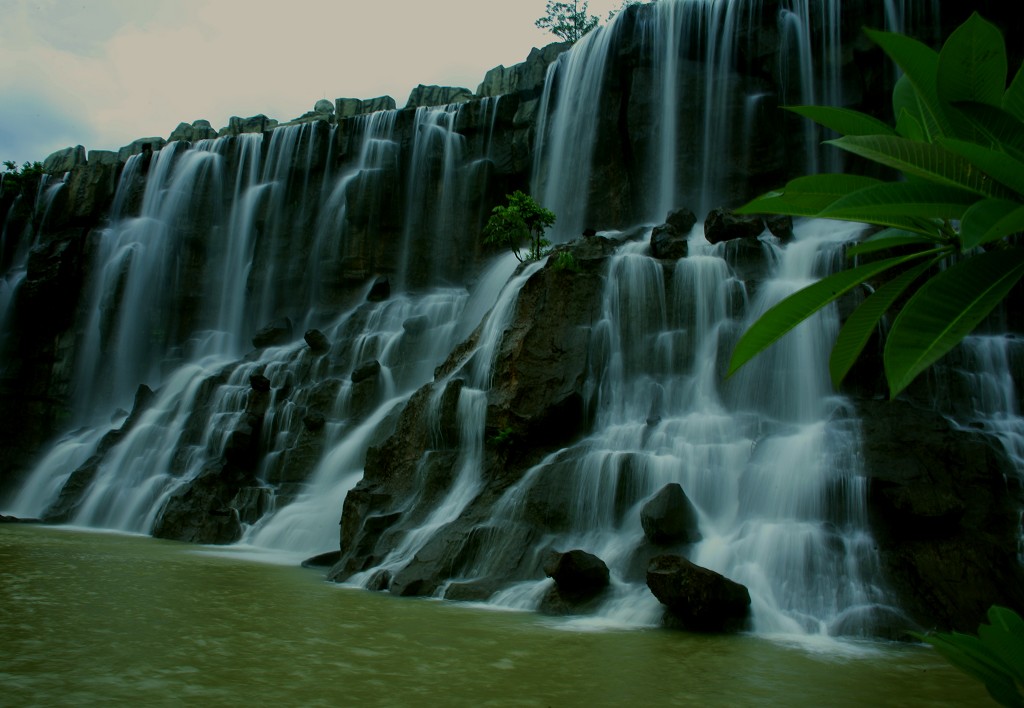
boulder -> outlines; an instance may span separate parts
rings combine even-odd
[[[785,243],[793,238],[793,220],[791,215],[764,215],[764,222],[768,231]]]
[[[338,119],[346,118],[368,113],[372,113],[385,110],[395,110],[397,106],[395,100],[390,96],[382,96],[369,99],[345,98],[339,98],[335,99],[335,113]]]
[[[305,568],[330,568],[338,562],[341,554],[339,550],[334,550],[315,555],[302,561],[301,566]]]
[[[255,348],[260,349],[273,346],[279,346],[287,343],[292,339],[293,333],[293,326],[291,320],[286,317],[275,321],[261,328],[252,338],[252,344]]]
[[[209,466],[194,480],[171,495],[158,515],[152,533],[154,537],[187,542],[209,544],[229,544],[238,541],[242,535],[242,526],[238,511],[227,503],[238,491],[221,475],[219,465],[214,464]]]
[[[647,585],[660,602],[667,607],[666,623],[689,631],[708,632],[736,631],[742,629],[748,617],[751,601],[747,588],[715,572],[692,563],[683,557],[675,555],[660,555],[651,560],[647,572]]]
[[[310,329],[304,335],[304,339],[312,352],[316,354],[323,354],[329,351],[332,346],[326,336],[320,330],[314,329]]]
[[[166,145],[167,141],[160,137],[149,137],[138,139],[118,150],[118,161],[122,163],[126,162],[131,157],[138,154],[160,150]]]
[[[335,108],[334,103],[327,99],[319,99],[314,106],[314,112],[327,115],[333,115],[335,112]]]
[[[459,87],[448,87],[418,84],[411,92],[405,108],[412,109],[420,107],[442,106],[469,102],[474,96],[470,89]]]
[[[698,527],[697,512],[681,487],[678,483],[671,483],[666,485],[647,502],[641,508],[641,522],[645,535],[651,542],[661,545],[677,543],[692,543],[701,539]]]
[[[551,551],[545,559],[543,570],[547,576],[554,580],[560,597],[571,602],[581,602],[591,599],[603,591],[610,583],[609,569],[603,560],[592,554],[577,549],[566,552]]]
[[[381,366],[378,360],[373,360],[358,367],[352,372],[351,379],[353,384],[358,384],[362,382],[376,377],[380,374]]]
[[[77,167],[87,164],[87,160],[85,148],[81,145],[66,148],[57,151],[49,155],[43,162],[43,171],[49,174],[63,174]]]
[[[244,118],[236,116],[229,117],[229,124],[218,132],[218,136],[235,136],[246,133],[256,133],[265,132],[274,128],[278,125],[278,121],[270,118],[262,114]]]
[[[519,93],[539,93],[543,87],[548,67],[559,55],[571,48],[572,42],[559,42],[550,44],[541,49],[533,48],[525,61],[510,67],[498,66],[488,71],[478,88],[476,94],[482,97],[488,97]]]
[[[763,232],[765,227],[762,217],[755,215],[740,215],[720,207],[712,210],[705,219],[704,230],[706,239],[713,244],[736,239],[749,238],[755,238]]]
[[[668,223],[654,227],[651,234],[651,252],[654,258],[669,260],[677,260],[688,255],[687,231],[680,231]]]
[[[102,165],[117,166],[119,163],[118,153],[110,150],[89,150],[87,154],[87,162],[91,165]]]

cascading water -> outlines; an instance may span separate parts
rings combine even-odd
[[[374,113],[334,127],[313,123],[187,145],[177,144],[129,159],[98,245],[76,381],[81,427],[48,450],[10,507],[17,515],[36,516],[61,503],[71,480],[86,487],[63,511],[72,522],[145,533],[170,522],[175,501],[203,480],[247,474],[218,505],[218,519],[237,513],[242,545],[306,556],[337,546],[337,519],[346,496],[363,478],[368,452],[390,434],[402,409],[430,384],[426,415],[436,420],[448,404],[455,441],[442,489],[428,489],[429,449],[411,499],[400,500],[391,546],[348,578],[374,588],[408,568],[440,533],[473,509],[489,481],[483,475],[495,364],[523,287],[545,264],[517,268],[511,254],[495,260],[471,289],[452,286],[472,275],[500,104],[497,98],[471,104]],[[539,562],[549,550],[585,549],[605,560],[613,586],[598,612],[617,623],[651,624],[661,610],[642,578],[651,552],[641,521],[643,505],[667,485],[680,485],[694,506],[700,537],[674,550],[749,587],[757,632],[858,634],[869,631],[873,612],[889,602],[867,531],[858,423],[847,400],[832,393],[825,363],[839,316],[827,309],[723,383],[724,361],[740,330],[781,297],[833,269],[851,230],[810,222],[784,248],[766,236],[760,247],[775,270],[749,295],[730,248],[690,235],[689,256],[672,263],[651,259],[647,243],[623,243],[608,261],[599,315],[588,327],[585,437],[549,455],[501,490],[486,522],[472,529],[477,547],[456,580],[495,579],[507,585],[490,602],[535,608],[552,581],[538,579]],[[559,218],[551,240],[565,243],[603,217],[620,226],[661,222],[669,210],[686,205],[704,212],[745,187],[736,175],[754,169],[748,143],[765,132],[759,123],[779,99],[752,71],[758,27],[776,28],[784,37],[774,65],[789,100],[841,102],[839,3],[785,2],[767,19],[761,1],[663,0],[591,33],[551,66],[539,106],[532,193]],[[984,425],[1002,437],[1015,460],[1024,459],[1016,400],[979,404]],[[998,339],[977,338],[974,371],[1008,370]],[[149,406],[114,418],[119,437],[104,440],[111,410],[128,405],[140,382],[157,389]],[[627,43],[640,46],[651,71],[632,76],[615,53]],[[250,353],[245,343],[268,321],[281,333]],[[458,132],[463,109],[484,115],[475,135]],[[611,134],[624,158],[608,163],[597,145]],[[537,505],[556,511],[547,527],[529,528]],[[255,469],[238,472],[231,461],[252,454]],[[505,567],[514,544],[527,546],[513,568]],[[888,2],[891,24],[907,8]]]

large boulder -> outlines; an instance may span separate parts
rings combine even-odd
[[[655,544],[664,545],[676,543],[690,543],[700,540],[697,512],[681,487],[678,483],[671,483],[666,485],[641,507],[641,523],[646,537]]]
[[[575,602],[591,599],[608,587],[610,580],[609,570],[605,562],[598,557],[582,550],[577,549],[566,552],[551,551],[545,560],[543,571],[554,580],[560,597]]]
[[[538,93],[543,87],[548,67],[557,57],[573,45],[568,42],[551,43],[541,49],[533,48],[525,61],[510,67],[498,66],[488,71],[476,92],[478,96],[490,97],[523,92],[528,93]]]
[[[49,155],[43,162],[43,171],[49,174],[63,174],[87,163],[86,150],[81,144],[77,146],[65,148],[57,151]]]
[[[706,238],[710,243],[714,244],[730,240],[746,238],[757,238],[766,228],[762,217],[755,215],[741,215],[720,207],[712,210],[705,219],[704,228]]]
[[[751,600],[747,588],[715,572],[692,563],[683,557],[674,555],[660,555],[651,560],[647,573],[647,583],[652,592],[668,609],[667,623],[690,631],[709,632],[733,631],[742,629],[748,617]]]
[[[441,106],[468,102],[474,97],[470,89],[459,87],[450,87],[418,84],[411,92],[405,108],[412,109],[420,107]]]
[[[675,260],[688,256],[688,240],[689,232],[696,223],[697,219],[693,212],[688,209],[682,208],[669,213],[665,223],[657,226],[652,230],[651,239],[651,253],[657,259]]]

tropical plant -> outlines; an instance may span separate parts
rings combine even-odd
[[[899,182],[851,174],[820,174],[796,178],[782,188],[762,195],[738,210],[743,213],[765,213],[857,221],[884,228],[847,251],[849,257],[870,255],[870,261],[845,269],[797,292],[770,309],[743,334],[733,353],[729,375],[815,312],[863,283],[873,283],[874,290],[846,321],[832,350],[829,371],[837,388],[888,311],[898,311],[884,343],[883,363],[891,397],[895,397],[916,377],[953,348],[1003,300],[1024,275],[1024,251],[1014,236],[1024,230],[1024,66],[1007,87],[1007,57],[1002,32],[975,13],[948,38],[940,52],[902,34],[864,30],[904,72],[892,91],[895,127],[860,112],[837,107],[803,106],[789,109],[843,135],[826,143],[904,173]]]
[[[561,251],[554,257],[554,261],[552,267],[555,271],[567,271],[575,273],[582,272],[576,259],[573,254],[567,251]]]
[[[546,7],[545,15],[535,21],[535,26],[541,29],[546,30],[562,40],[574,43],[597,26],[599,19],[595,16],[588,14],[588,1],[580,2],[576,0],[569,2],[555,2],[548,0]]]
[[[555,222],[555,213],[542,207],[530,196],[517,189],[514,193],[506,195],[507,204],[495,206],[492,210],[492,214],[484,229],[485,243],[494,243],[511,248],[519,261],[539,259],[546,254],[546,250],[550,243],[545,237],[545,230]],[[519,251],[524,241],[530,246],[525,257]]]
[[[915,636],[931,645],[953,665],[985,684],[986,688],[993,699],[1005,706],[1024,707],[1024,620],[1012,610],[994,605],[988,612],[989,624],[980,624],[977,636],[958,633],[933,633]]]

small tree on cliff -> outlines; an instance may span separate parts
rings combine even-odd
[[[485,243],[494,243],[511,248],[519,261],[540,259],[550,243],[544,236],[545,230],[555,222],[555,213],[542,207],[530,196],[517,189],[514,193],[506,195],[508,205],[497,205],[492,210],[492,214],[484,229]],[[530,245],[525,259],[520,252],[520,247],[525,240]]]
[[[555,2],[548,0],[544,16],[536,20],[535,24],[538,28],[549,31],[561,40],[574,43],[597,26],[599,21],[598,17],[588,14],[588,1],[580,2],[576,0],[572,2]]]

